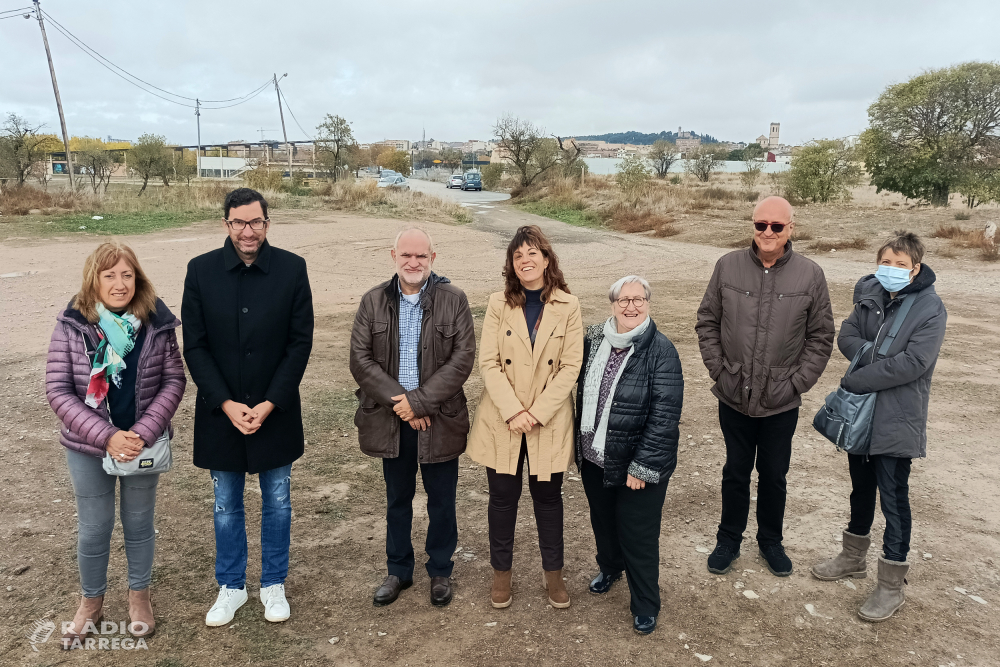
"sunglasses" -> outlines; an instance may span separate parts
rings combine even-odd
[[[771,230],[776,234],[780,234],[784,229],[787,225],[784,223],[777,223],[757,222],[753,222],[754,226],[757,231],[761,232],[765,232],[770,225]]]

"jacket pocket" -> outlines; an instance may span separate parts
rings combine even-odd
[[[785,367],[770,367],[768,371],[767,382],[761,398],[761,406],[766,408],[777,409],[789,404],[796,398],[797,393],[791,381],[791,377],[800,369],[800,365]]]
[[[373,414],[383,407],[373,398],[369,397],[360,387],[356,390],[355,394],[359,401],[359,412],[367,414]]]
[[[449,359],[453,351],[455,338],[458,332],[458,328],[453,324],[435,324],[435,332],[434,349],[436,360],[436,365],[440,367]]]
[[[388,322],[382,322],[374,321],[371,325],[373,359],[380,364],[384,364],[388,358],[389,345]]]
[[[742,407],[744,393],[743,388],[744,384],[743,379],[743,363],[739,362],[731,362],[723,357],[721,371],[716,381],[716,386],[725,399],[734,405]]]

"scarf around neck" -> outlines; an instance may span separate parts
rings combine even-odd
[[[92,408],[97,408],[107,395],[110,381],[118,388],[121,384],[121,371],[127,368],[123,358],[134,348],[137,335],[141,327],[141,321],[129,311],[120,316],[110,311],[99,302],[96,307],[99,317],[98,332],[101,337],[94,356],[85,403]]]
[[[644,321],[630,331],[618,334],[615,317],[609,318],[604,325],[602,341],[587,373],[583,389],[584,393],[581,417],[581,431],[585,433],[595,432],[593,446],[594,450],[603,456],[609,413],[609,405],[613,400],[618,382],[630,358],[634,352],[634,341],[646,331],[651,320],[647,315]],[[611,387],[602,412],[600,424],[595,425],[600,387],[612,348],[629,350],[618,371]]]

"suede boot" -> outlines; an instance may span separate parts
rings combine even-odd
[[[134,638],[149,637],[155,633],[155,623],[150,596],[150,588],[140,590],[129,590],[128,601],[130,622],[127,630]]]
[[[892,616],[905,602],[904,587],[905,579],[909,566],[908,562],[889,561],[880,556],[878,560],[878,585],[859,610],[859,616],[864,620],[872,622],[884,621]]]
[[[510,606],[512,602],[511,584],[512,574],[512,570],[502,571],[494,570],[494,577],[491,592],[491,603],[494,608],[505,608]]]
[[[867,565],[866,556],[871,542],[870,533],[863,536],[855,535],[844,530],[843,535],[843,542],[842,551],[834,558],[815,565],[810,569],[814,577],[824,581],[834,581],[846,577],[863,578],[867,576]]]
[[[103,619],[103,605],[104,595],[92,598],[83,597],[80,605],[72,621],[72,627],[62,635],[62,648],[67,649],[73,648],[74,642],[78,640],[82,643],[100,624]],[[92,627],[87,626],[92,623]]]
[[[571,603],[562,575],[562,569],[554,571],[543,571],[543,586],[548,592],[548,599],[549,603],[552,607],[561,609],[569,607]]]

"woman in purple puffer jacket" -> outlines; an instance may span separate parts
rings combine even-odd
[[[121,461],[132,460],[171,428],[170,422],[183,396],[186,380],[175,330],[181,323],[157,296],[131,248],[114,240],[100,245],[85,261],[81,291],[58,317],[48,352],[46,371],[46,392],[49,403],[61,421],[60,442],[64,447],[76,497],[78,517],[78,560],[83,598],[71,626],[63,636],[63,648],[77,647],[101,621],[115,511],[116,478],[121,480],[120,509],[129,574],[129,632],[136,637],[148,637],[155,629],[149,591],[155,542],[154,513],[158,474],[111,476],[104,471],[103,462],[106,453]]]

